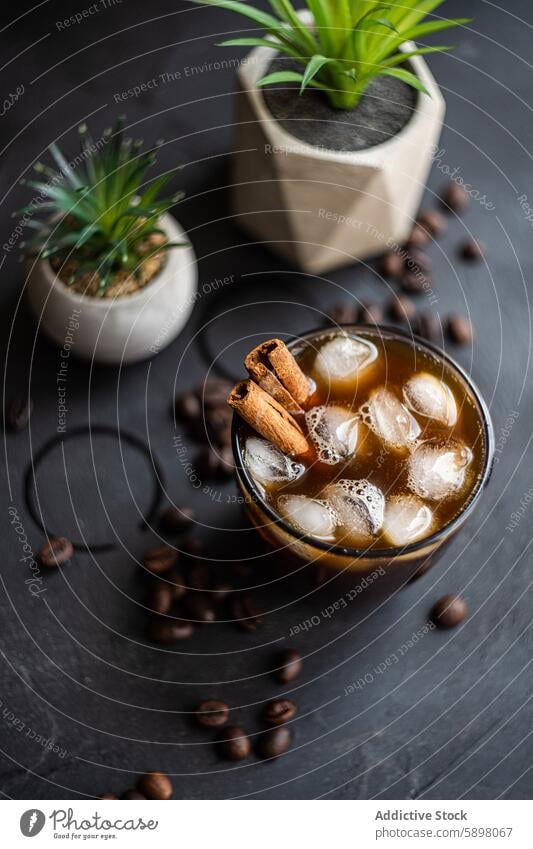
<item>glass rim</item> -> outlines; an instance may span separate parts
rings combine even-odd
[[[300,534],[267,503],[249,472],[243,459],[239,437],[239,433],[243,423],[239,416],[234,412],[232,423],[232,446],[236,471],[257,504],[274,523],[299,542],[334,556],[348,557],[354,559],[384,559],[407,555],[432,546],[448,536],[457,528],[464,523],[474,510],[490,478],[493,468],[495,448],[493,425],[488,407],[477,385],[457,361],[436,345],[411,332],[385,324],[358,323],[354,324],[335,324],[331,329],[319,328],[291,338],[286,344],[289,348],[321,335],[325,336],[338,330],[349,330],[356,334],[358,330],[380,334],[384,331],[386,335],[409,341],[440,359],[456,373],[472,394],[481,414],[485,443],[483,465],[479,478],[468,500],[460,511],[444,525],[432,534],[406,545],[381,548],[357,549],[327,542],[305,534]]]

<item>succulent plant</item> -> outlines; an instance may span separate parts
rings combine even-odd
[[[468,18],[445,19],[438,17],[426,20],[445,0],[392,0],[386,3],[375,0],[306,0],[307,9],[312,13],[314,23],[310,26],[302,20],[290,0],[269,0],[273,15],[255,8],[253,4],[231,0],[193,0],[199,4],[216,6],[241,14],[268,32],[270,39],[259,37],[234,38],[223,42],[222,46],[272,46],[304,66],[302,73],[293,70],[277,71],[264,77],[258,83],[259,87],[276,83],[299,83],[301,93],[309,86],[324,92],[333,107],[340,109],[352,109],[356,107],[364,91],[375,77],[385,75],[399,79],[421,92],[428,93],[421,81],[406,65],[410,57],[453,49],[445,45],[402,50],[403,43],[470,22]]]
[[[146,172],[156,161],[156,152],[161,142],[146,151],[142,140],[135,141],[124,135],[124,119],[119,119],[113,127],[105,130],[98,142],[94,142],[85,124],[79,127],[81,152],[71,163],[55,143],[49,149],[58,170],[39,162],[34,167],[43,180],[30,180],[26,183],[39,193],[38,209],[47,211],[46,221],[29,220],[28,225],[39,232],[35,238],[24,243],[25,248],[70,270],[66,282],[73,284],[83,275],[94,275],[98,281],[97,293],[102,296],[118,272],[126,272],[140,280],[139,269],[146,260],[170,248],[182,246],[168,241],[159,224],[160,216],[182,196],[182,192],[165,198],[160,197],[162,191],[177,169],[173,169],[150,181],[146,179]],[[33,202],[17,213],[33,214],[37,205]]]

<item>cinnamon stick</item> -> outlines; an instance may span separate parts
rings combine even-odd
[[[307,401],[310,391],[307,379],[296,360],[283,341],[276,339],[271,339],[254,348],[247,356],[245,360],[245,366],[253,380],[289,412],[301,412],[301,406]]]
[[[307,453],[310,449],[309,444],[299,425],[286,409],[252,380],[248,379],[237,384],[233,388],[228,398],[228,404],[258,433],[285,453],[291,456],[299,456]]]

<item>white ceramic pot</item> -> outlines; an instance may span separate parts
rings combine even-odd
[[[82,295],[72,290],[57,277],[48,261],[35,262],[31,268],[26,286],[26,296],[39,325],[62,349],[67,343],[69,352],[100,363],[125,364],[143,360],[156,354],[176,337],[187,321],[195,303],[197,288],[197,269],[195,253],[191,245],[168,250],[165,264],[158,275],[145,286],[133,294],[111,299]],[[165,213],[159,221],[171,242],[188,242],[183,229],[171,215]]]
[[[338,152],[312,146],[286,132],[269,111],[257,82],[267,72],[276,50],[258,46],[239,67],[234,149],[238,151],[233,160],[233,207],[239,222],[257,239],[267,244],[301,270],[312,273],[321,273],[382,252],[406,241],[417,213],[443,123],[445,103],[440,91],[424,60],[418,56],[410,60],[411,67],[429,91],[429,95],[419,94],[416,111],[402,130],[384,143],[356,152]],[[413,50],[413,43],[405,43],[403,50]]]

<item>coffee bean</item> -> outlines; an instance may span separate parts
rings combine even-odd
[[[425,311],[418,314],[415,324],[415,329],[417,334],[428,341],[436,343],[441,341],[441,327],[439,319],[437,315],[429,311]]]
[[[28,424],[30,419],[33,408],[32,400],[27,397],[13,399],[10,403],[6,412],[6,420],[9,430],[15,432],[23,430]]]
[[[54,537],[49,539],[47,543],[41,548],[38,555],[38,559],[41,565],[48,568],[65,565],[71,558],[73,554],[73,545],[66,537]]]
[[[468,612],[466,601],[459,596],[453,594],[449,594],[440,599],[433,607],[430,615],[433,622],[440,628],[446,629],[455,627],[464,620]]]
[[[234,726],[229,726],[222,731],[217,741],[218,749],[225,758],[232,761],[239,761],[244,759],[249,756],[251,748],[250,741],[248,737],[242,728]]]
[[[418,224],[421,226],[433,236],[437,237],[441,236],[446,232],[447,224],[445,217],[437,210],[431,209],[420,210],[417,220]]]
[[[217,603],[223,601],[230,596],[234,589],[232,584],[226,582],[220,581],[221,582],[216,582],[211,586],[210,596],[213,601]]]
[[[207,588],[210,580],[210,569],[208,565],[201,562],[197,562],[188,569],[187,576],[187,584],[191,589],[202,590]]]
[[[459,249],[459,256],[466,261],[473,262],[480,262],[485,258],[486,248],[483,242],[475,239],[470,239],[464,242],[463,242]]]
[[[331,323],[340,325],[347,324],[352,324],[356,322],[356,306],[354,302],[349,302],[345,303],[338,303],[331,308],[329,312],[329,319]]]
[[[162,545],[150,550],[145,556],[143,562],[146,569],[154,574],[163,574],[171,570],[178,560],[178,551],[169,545]]]
[[[99,797],[97,797],[101,800],[118,800],[117,796],[111,793],[106,793]]]
[[[429,276],[432,269],[432,264],[431,259],[425,252],[418,250],[411,250],[406,259],[406,270],[411,272]]]
[[[428,242],[430,238],[428,231],[425,228],[415,224],[409,236],[407,244],[409,248],[420,248],[425,246]]]
[[[223,378],[210,378],[198,390],[199,397],[203,400],[204,405],[208,408],[226,405],[227,399],[232,387],[231,383]]]
[[[290,746],[291,738],[291,733],[288,727],[282,726],[270,729],[262,734],[259,738],[257,748],[257,752],[263,759],[272,759],[278,757],[286,752]]]
[[[289,683],[296,679],[301,674],[302,668],[302,661],[300,653],[294,650],[286,650],[279,658],[279,669],[277,669],[276,673],[278,680],[282,683]]]
[[[278,699],[272,701],[265,705],[263,712],[263,719],[267,724],[276,726],[288,722],[295,716],[297,708],[295,703],[288,699]]]
[[[380,267],[381,274],[385,277],[388,278],[398,279],[403,273],[404,269],[404,259],[399,253],[391,252],[384,255],[381,260]]]
[[[148,798],[136,790],[132,789],[125,792],[121,797],[122,800],[145,800]]]
[[[202,405],[197,395],[191,391],[178,396],[175,400],[175,410],[177,418],[184,420],[189,424],[201,421],[202,415]]]
[[[208,432],[211,439],[219,447],[223,447],[227,445],[231,438],[231,426],[233,415],[232,409],[225,403],[223,407],[216,407],[209,411],[207,421]]]
[[[205,547],[203,541],[197,536],[189,536],[182,542],[182,550],[185,557],[191,559],[195,559],[203,556],[205,552]]]
[[[237,597],[232,604],[232,614],[238,626],[243,630],[250,632],[255,632],[261,622],[260,614],[253,600],[247,597]]]
[[[206,593],[191,593],[186,596],[185,607],[187,617],[195,622],[206,623],[213,623],[216,619],[216,613],[214,608]]]
[[[443,205],[451,211],[458,212],[464,211],[468,206],[470,202],[470,197],[464,188],[459,184],[453,181],[450,181],[441,193],[441,198]]]
[[[405,272],[400,281],[401,289],[407,294],[415,296],[423,294],[426,291],[431,288],[431,280],[425,273],[410,270]]]
[[[229,707],[225,702],[215,699],[209,699],[200,703],[197,707],[195,713],[195,717],[198,724],[203,727],[210,728],[215,728],[222,727],[228,721],[229,713]]]
[[[175,602],[181,599],[187,594],[185,582],[182,576],[173,572],[172,574],[166,573],[165,578],[172,590]]]
[[[458,345],[464,345],[471,344],[473,340],[473,328],[471,323],[467,317],[459,314],[452,314],[447,317],[446,324],[447,333],[451,341]]]
[[[388,308],[388,313],[393,320],[399,322],[409,322],[414,319],[416,312],[416,307],[412,300],[405,296],[397,295],[390,300]]]
[[[168,613],[172,606],[174,599],[174,588],[169,584],[159,581],[151,585],[148,598],[148,607],[155,613],[163,615]]]
[[[150,623],[149,630],[149,639],[157,644],[166,645],[171,645],[182,640],[190,638],[194,630],[192,623],[186,621],[156,618]]]
[[[173,791],[173,787],[171,781],[168,776],[160,772],[148,772],[143,775],[138,783],[139,791],[145,795],[148,799],[159,800],[167,800],[171,798]]]
[[[209,446],[203,449],[196,455],[194,463],[197,475],[202,479],[206,480],[216,478],[219,472],[220,465],[218,456]]]
[[[195,515],[192,508],[170,505],[164,512],[161,517],[161,524],[166,530],[179,533],[189,530],[193,526]]]
[[[383,322],[383,312],[381,307],[378,303],[367,302],[365,301],[361,303],[358,314],[357,319],[359,323],[379,324]]]

